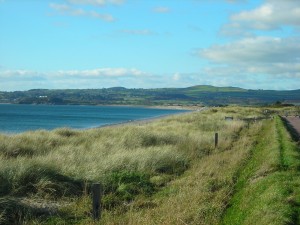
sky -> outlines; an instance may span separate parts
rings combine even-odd
[[[197,85],[230,86],[251,89],[261,89],[284,90],[300,89],[300,0],[0,0],[0,91],[10,91],[36,89],[90,89],[114,87],[143,88],[186,87]]]

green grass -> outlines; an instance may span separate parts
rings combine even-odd
[[[225,224],[251,224],[258,213],[262,219],[266,219],[259,214],[262,207],[281,224],[296,221],[299,192],[296,187],[299,183],[298,172],[299,165],[297,145],[292,141],[280,120],[251,122],[249,127],[243,118],[264,117],[263,108],[231,107],[213,108],[203,112],[195,112],[184,115],[171,116],[167,118],[147,123],[78,131],[63,128],[52,131],[35,131],[10,136],[0,135],[0,224],[22,223],[27,224],[94,224],[91,218],[91,200],[90,191],[92,182],[101,182],[103,192],[103,217],[100,224],[220,224],[222,220]],[[219,146],[214,148],[214,133],[219,132]],[[233,116],[235,121],[225,121],[224,116]],[[227,222],[234,218],[235,223]],[[268,224],[263,221],[258,224]],[[242,198],[237,196],[247,196]]]
[[[299,224],[299,207],[296,206],[299,204],[299,193],[300,180],[298,168],[299,168],[299,148],[292,140],[279,117],[274,120],[266,122],[262,130],[258,139],[258,144],[252,150],[252,156],[239,173],[237,182],[235,186],[235,192],[230,202],[229,207],[224,214],[223,220],[223,224],[253,224],[253,220],[260,224]]]

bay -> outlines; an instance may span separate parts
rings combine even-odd
[[[31,105],[9,104],[0,104],[0,132],[5,133],[18,133],[31,130],[45,129],[50,130],[62,127],[67,127],[75,129],[83,129],[92,128],[138,120],[149,119],[162,116],[185,112],[187,110],[163,109],[141,107],[119,106],[97,106],[75,105]]]

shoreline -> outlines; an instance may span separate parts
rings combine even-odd
[[[161,109],[165,109],[184,110],[197,110],[197,109],[205,107],[206,106],[200,106],[196,105],[191,106],[179,105],[127,105],[109,104],[26,104],[8,103],[1,103],[0,101],[0,105],[36,105],[55,106],[101,106],[106,107],[104,106],[113,107],[129,107],[144,108]]]
[[[117,127],[129,125],[142,125],[146,124],[162,119],[173,116],[189,114],[190,113],[196,112],[198,110],[192,110],[185,112],[181,112],[174,114],[163,115],[150,118],[145,119],[141,119],[128,121],[123,122],[114,124],[109,124],[92,128],[88,128],[84,130],[94,129],[97,129],[113,127]],[[198,112],[202,111],[206,109],[206,107],[203,107],[201,110],[200,108]]]
[[[120,123],[114,124],[109,124],[93,128],[86,128],[89,129],[98,129],[111,127],[115,127],[129,125],[142,125],[150,123],[157,120],[162,119],[173,116],[179,115],[183,115],[195,112],[200,112],[204,111],[208,109],[208,107],[203,107],[199,108],[199,106],[197,110],[190,110],[186,112],[181,112],[174,114],[163,115],[151,118],[145,119],[136,120],[128,121]]]
[[[182,110],[186,110],[195,111],[206,107],[204,106],[187,106],[181,105],[183,106],[169,105],[170,106],[166,105],[94,105],[97,106],[103,106],[120,107],[131,107],[144,108],[161,109],[167,109]]]
[[[57,129],[66,128],[77,131],[82,131],[98,129],[113,127],[117,127],[129,125],[142,125],[150,123],[157,120],[169,117],[178,115],[182,115],[195,112],[199,112],[204,110],[208,107],[197,107],[197,109],[193,109],[189,108],[190,109],[183,108],[179,109],[171,108],[167,106],[167,108],[160,108],[156,107],[154,108],[161,109],[171,109],[178,110],[178,111],[182,110],[184,112],[178,112],[178,113],[162,115],[148,118],[134,120],[130,120],[118,123],[99,125],[100,126],[81,128],[75,128],[64,126],[66,127],[59,127],[50,130],[44,129],[29,130],[20,132],[10,132],[0,131],[0,135],[4,135],[9,136],[18,135],[29,132],[37,132],[42,130],[44,131],[51,132]],[[153,108],[151,107],[144,107],[147,108]],[[127,106],[130,107],[135,107],[133,106]],[[141,106],[136,106],[139,107],[143,107]]]

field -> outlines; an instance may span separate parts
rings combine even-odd
[[[209,109],[205,111],[173,116],[148,123],[133,124],[80,131],[63,128],[52,131],[42,131],[29,132],[11,136],[0,135],[0,224],[159,224],[300,224],[300,160],[299,145],[290,135],[285,123],[277,114],[293,114],[296,108],[273,108],[269,109],[257,107],[220,107]],[[103,196],[102,201],[102,219],[97,222],[93,222],[91,210],[91,185],[96,182],[101,183]],[[219,141],[216,147],[214,137],[217,131],[219,135]],[[234,120],[224,120],[231,115]]]

